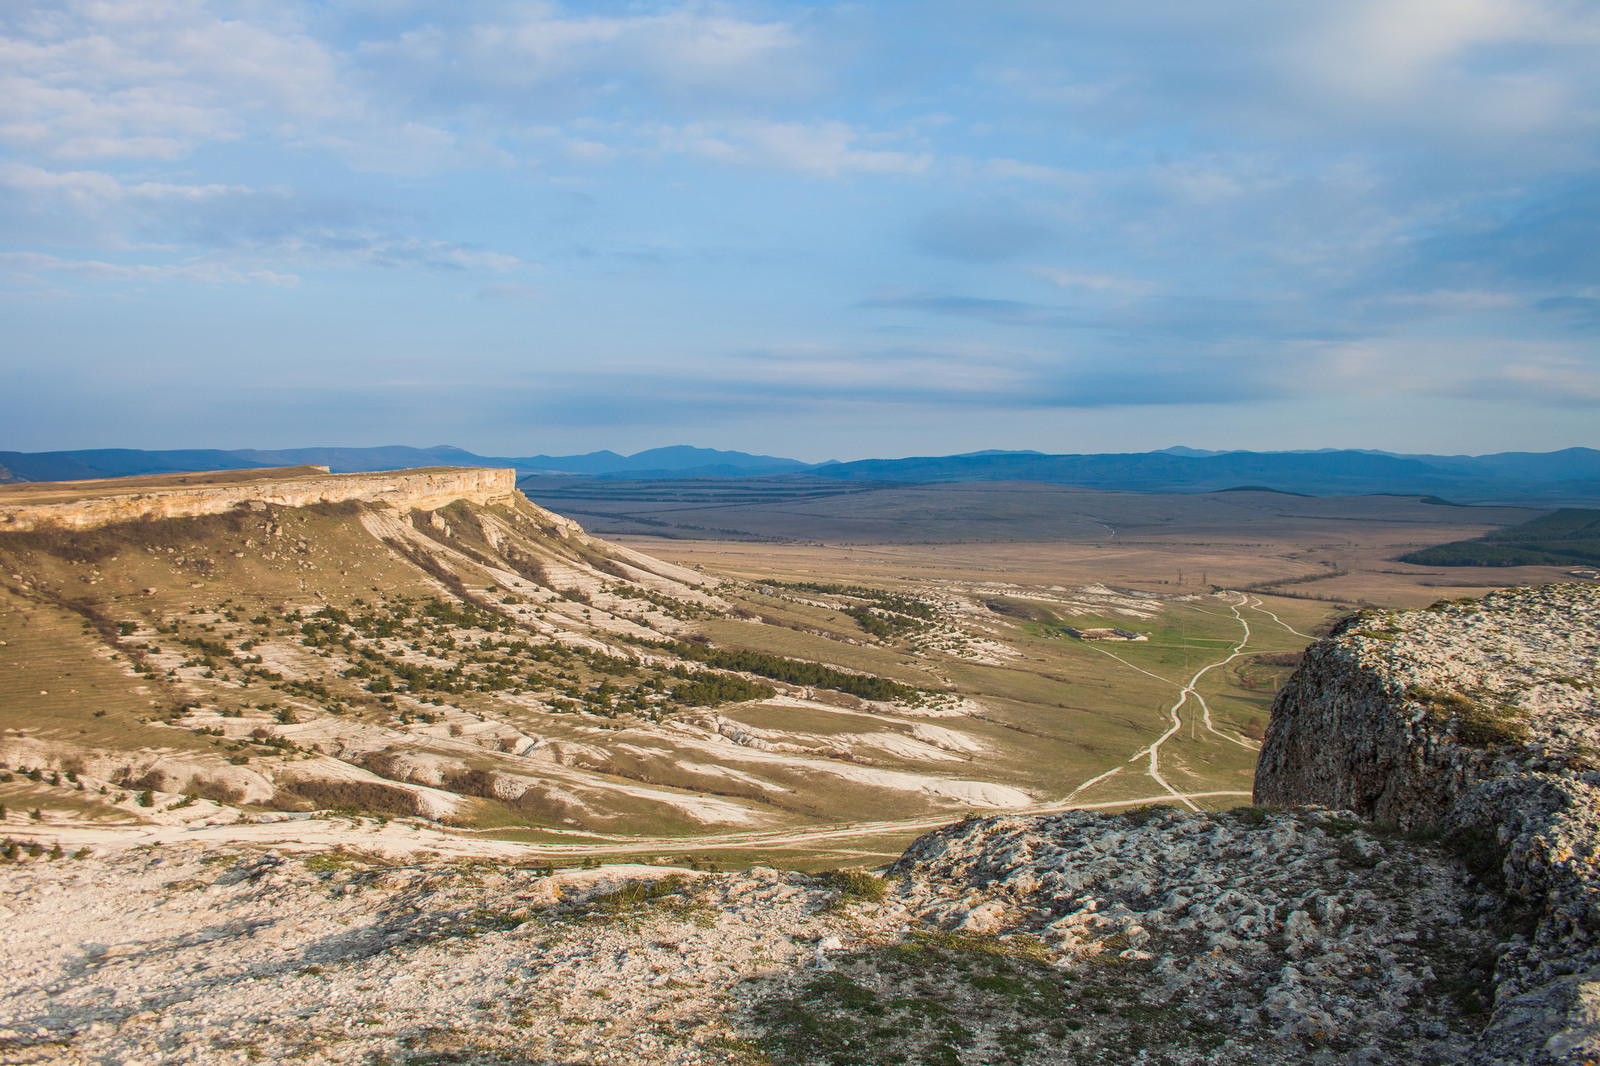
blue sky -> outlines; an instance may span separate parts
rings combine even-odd
[[[0,449],[429,444],[516,455],[688,443],[822,460],[1013,447],[1055,451],[1348,446],[1451,453],[1600,445],[1600,5],[1559,0],[1132,0],[1125,2],[607,4],[110,0],[37,4],[16,0],[0,8]]]

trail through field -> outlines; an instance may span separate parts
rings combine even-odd
[[[1244,631],[1227,657],[1201,667],[1181,688],[1176,702],[1165,712],[1170,724],[1164,733],[1148,746],[1134,753],[1127,761],[1134,762],[1143,757],[1149,758],[1146,773],[1173,798],[1177,798],[1192,810],[1199,811],[1190,796],[1171,786],[1160,774],[1159,754],[1161,746],[1182,728],[1181,710],[1191,697],[1200,705],[1202,723],[1208,731],[1224,741],[1255,751],[1258,747],[1242,737],[1231,736],[1215,728],[1211,718],[1208,705],[1196,687],[1201,678],[1212,670],[1226,665],[1241,655],[1251,636],[1249,624],[1239,610],[1240,606],[1248,605],[1250,597],[1240,592],[1240,601],[1228,605]],[[1110,651],[1091,644],[1095,650],[1140,673],[1172,685],[1177,683],[1136,665]],[[1117,770],[1113,769],[1079,785],[1069,796],[1069,800],[1087,787],[1111,776]]]
[[[602,855],[681,854],[707,851],[799,848],[826,842],[894,836],[938,828],[953,822],[948,813],[904,820],[854,823],[786,830],[739,832],[696,837],[655,838],[545,829],[538,831],[556,836],[568,835],[579,838],[572,843],[524,842],[487,836],[496,830],[457,829],[448,832],[420,823],[394,821],[380,822],[337,816],[198,827],[172,825],[98,826],[88,824],[8,825],[8,833],[21,842],[60,843],[68,852],[81,848],[116,850],[152,845],[197,844],[207,846],[241,845],[296,850],[352,849],[396,856],[430,853],[445,859],[494,858],[510,861]],[[1057,813],[1071,809],[1102,810],[1146,805],[1167,800],[1249,796],[1250,792],[1225,790],[1184,793],[1169,791],[1163,794],[1092,803],[1076,803],[1067,798],[1008,813],[1017,816]],[[869,854],[898,855],[899,849]]]
[[[1253,598],[1246,596],[1246,605],[1258,612],[1272,618],[1274,622],[1293,634],[1308,640],[1313,639],[1310,635],[1302,633],[1281,620],[1276,614],[1264,608],[1262,600],[1258,597]]]

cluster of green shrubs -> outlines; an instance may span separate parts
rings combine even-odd
[[[1425,549],[1402,556],[1400,561],[1430,566],[1600,565],[1600,509],[1562,508],[1552,513],[1475,540],[1455,542]]]
[[[679,657],[718,669],[744,672],[795,685],[831,689],[871,700],[916,702],[923,694],[917,689],[879,676],[848,673],[816,663],[790,659],[764,652],[715,648],[691,642],[636,640],[638,644],[667,651]]]
[[[865,605],[850,606],[840,609],[842,613],[854,619],[867,634],[881,639],[889,639],[903,633],[924,628],[937,617],[934,609],[922,600],[865,586],[809,582],[784,582],[772,580],[761,584],[790,590],[866,601]]]
[[[693,679],[679,684],[671,690],[671,698],[676,702],[685,706],[709,706],[769,698],[776,693],[771,686],[750,681],[737,675],[708,672],[694,673]]]

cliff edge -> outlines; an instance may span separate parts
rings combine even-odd
[[[1498,912],[1488,917],[1508,933],[1496,964],[1494,1013],[1473,1060],[1487,1062],[1591,1063],[1600,1058],[1600,707],[1600,586],[1559,585],[1505,590],[1477,600],[1442,603],[1420,612],[1368,612],[1346,621],[1330,638],[1312,646],[1276,703],[1257,767],[1255,799],[1262,806],[1321,804],[1413,832],[1444,834],[1468,845],[1490,880],[1504,887]]]
[[[380,473],[333,475],[324,468],[302,467],[204,475],[180,475],[85,482],[21,484],[0,489],[0,532],[50,528],[88,529],[119,522],[218,514],[249,505],[263,510],[267,505],[297,507],[351,500],[431,511],[460,499],[484,505],[516,494],[514,469],[436,468]]]

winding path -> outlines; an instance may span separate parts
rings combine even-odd
[[[1170,797],[1177,798],[1192,810],[1200,810],[1191,797],[1200,794],[1186,794],[1172,787],[1160,774],[1159,754],[1161,746],[1182,728],[1181,709],[1192,696],[1200,706],[1202,723],[1208,731],[1223,740],[1255,751],[1258,747],[1242,737],[1232,736],[1214,728],[1208,705],[1196,687],[1201,678],[1213,669],[1226,665],[1242,654],[1251,636],[1251,629],[1238,608],[1249,604],[1250,597],[1239,592],[1240,601],[1228,605],[1244,631],[1227,657],[1202,667],[1180,688],[1178,700],[1165,712],[1171,724],[1154,742],[1129,756],[1128,763],[1148,756],[1146,772]],[[1112,652],[1091,644],[1094,649],[1135,671],[1168,684],[1177,683],[1137,666]],[[1119,767],[1084,782],[1069,795],[1069,800],[1080,792],[1117,772]]]
[[[1295,629],[1284,622],[1274,613],[1264,608],[1264,602],[1258,597],[1254,597],[1254,603],[1250,602],[1252,598],[1246,595],[1246,606],[1273,619],[1279,625],[1294,635],[1310,640],[1312,637]]]

